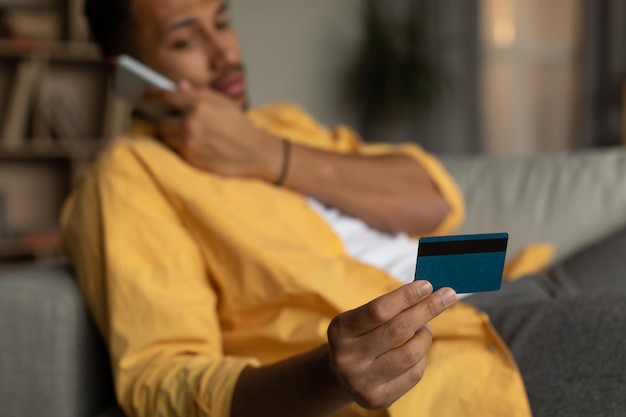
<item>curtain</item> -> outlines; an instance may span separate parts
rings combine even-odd
[[[584,0],[585,32],[583,53],[584,67],[582,121],[581,137],[579,139],[581,146],[612,146],[621,143],[624,134],[623,130],[626,125],[623,119],[624,115],[623,90],[626,79],[626,0]]]
[[[420,48],[437,74],[437,85],[435,99],[413,116],[402,115],[395,118],[376,117],[381,113],[381,105],[376,96],[364,99],[369,103],[360,118],[360,130],[367,141],[386,141],[391,142],[414,141],[433,153],[460,154],[476,153],[481,150],[479,136],[478,75],[479,57],[479,0],[377,0],[384,13],[401,18],[416,4],[424,21],[423,34],[415,48]],[[384,88],[386,82],[403,82],[396,79],[390,80],[379,77],[371,82],[383,85],[373,86],[373,90]],[[365,88],[371,90],[371,86]]]
[[[428,3],[429,35],[429,50],[435,61],[442,69],[444,75],[443,86],[439,99],[432,108],[417,125],[416,140],[431,152],[451,154],[467,154],[481,151],[479,115],[479,17],[479,0],[433,0]]]

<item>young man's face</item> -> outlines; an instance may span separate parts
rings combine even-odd
[[[245,82],[238,38],[231,26],[227,0],[132,0],[132,7],[135,23],[135,40],[139,57],[142,61],[175,82],[185,79],[200,87],[209,87],[231,98],[244,108],[247,100]]]

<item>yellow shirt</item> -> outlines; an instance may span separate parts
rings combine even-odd
[[[67,247],[74,263],[83,293],[110,350],[118,401],[130,416],[228,416],[235,383],[243,367],[275,362],[325,343],[328,323],[335,315],[365,303],[399,286],[398,282],[380,270],[352,259],[325,221],[309,207],[303,196],[258,180],[222,177],[195,169],[157,141],[139,132],[121,139],[104,152],[65,206],[62,222]],[[340,412],[340,416],[390,415],[395,416],[530,416],[524,388],[516,365],[483,314],[461,302],[433,321],[434,342],[429,353],[427,373],[421,383],[388,410],[370,412],[353,405]],[[324,129],[296,106],[277,106],[251,111],[249,117],[257,126],[295,142],[339,152],[369,154],[404,152],[424,164],[452,210],[437,232],[446,233],[462,222],[464,203],[454,182],[436,160],[416,146],[363,145],[349,128]]]

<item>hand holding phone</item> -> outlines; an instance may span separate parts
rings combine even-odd
[[[265,178],[273,171],[265,166],[271,163],[266,153],[260,152],[280,144],[280,140],[259,129],[250,122],[242,110],[241,105],[230,98],[208,87],[201,88],[195,87],[186,79],[177,84],[150,68],[127,55],[121,55],[117,58],[114,86],[115,91],[134,105],[136,110],[150,119],[159,122],[154,124],[154,136],[176,152],[190,164],[205,171],[223,175]],[[144,94],[150,88],[154,90],[148,94]]]
[[[114,88],[115,92],[133,104],[138,111],[151,119],[158,119],[167,115],[170,113],[170,109],[161,103],[153,102],[142,99],[142,94],[149,88],[158,88],[163,90],[174,91],[177,89],[177,84],[128,55],[123,55],[117,56],[116,63],[116,70],[114,80]]]

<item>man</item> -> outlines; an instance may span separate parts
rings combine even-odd
[[[63,216],[65,236],[85,297],[110,348],[118,400],[128,415],[291,416],[439,415],[522,416],[531,415],[522,380],[512,356],[482,312],[457,301],[451,288],[434,292],[427,282],[408,283],[407,273],[394,273],[395,266],[415,256],[396,256],[416,246],[405,234],[446,233],[461,223],[464,202],[453,180],[434,158],[414,146],[366,146],[346,127],[328,131],[295,106],[278,106],[242,113],[246,106],[246,87],[238,41],[229,20],[228,3],[217,0],[87,0],[87,10],[93,32],[107,56],[128,52],[179,84],[178,92],[148,91],[144,98],[168,105],[176,114],[149,123],[136,120],[134,133],[105,152],[68,203]],[[370,257],[386,244],[390,255]],[[355,229],[360,248],[349,238]]]

